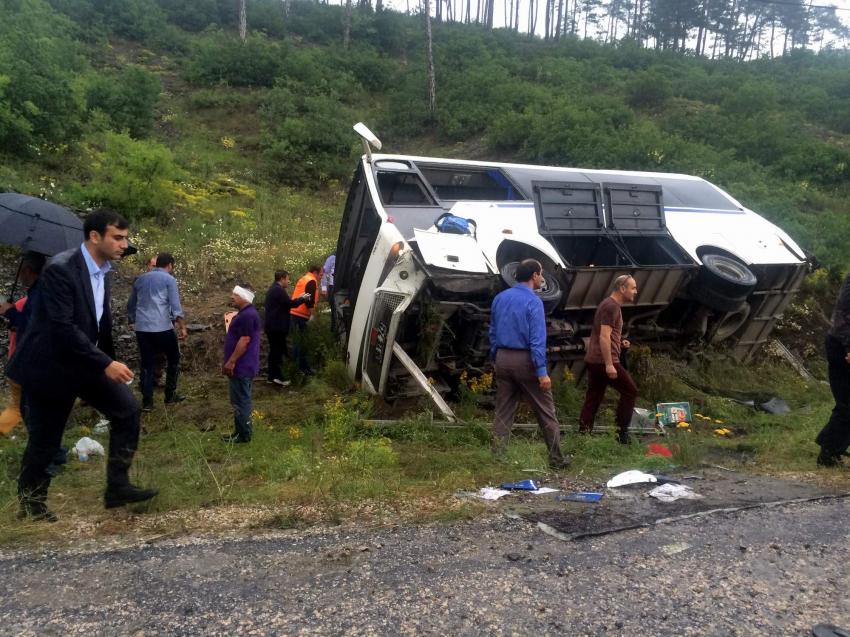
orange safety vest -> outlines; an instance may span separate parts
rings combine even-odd
[[[317,276],[313,272],[308,272],[298,280],[293,291],[291,298],[296,299],[305,293],[307,284],[311,281],[315,281],[316,285],[316,291],[314,296],[318,298],[319,288],[319,281]],[[295,307],[290,310],[290,314],[304,318],[309,319],[313,310],[305,303]],[[314,306],[318,299],[313,298]]]

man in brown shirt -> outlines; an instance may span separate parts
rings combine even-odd
[[[579,431],[583,433],[591,433],[596,415],[607,387],[611,386],[620,393],[616,414],[619,443],[628,444],[630,440],[628,430],[637,396],[637,388],[630,374],[620,363],[621,348],[628,348],[630,344],[621,337],[623,321],[621,307],[626,302],[633,302],[637,294],[637,286],[634,278],[629,275],[623,275],[616,278],[613,293],[599,304],[595,313],[592,331],[585,358],[588,386],[585,400],[580,416]]]

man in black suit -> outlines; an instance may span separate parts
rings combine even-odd
[[[107,508],[150,499],[158,493],[155,489],[141,489],[129,483],[129,469],[138,444],[140,408],[127,384],[133,379],[133,372],[124,364],[115,360],[110,305],[110,280],[106,275],[111,268],[111,262],[120,258],[128,244],[128,221],[114,211],[101,209],[90,214],[84,221],[84,244],[56,255],[45,268],[40,279],[40,297],[34,306],[30,325],[7,368],[7,375],[22,386],[23,415],[30,434],[24,454],[18,485],[20,504],[19,517],[56,521],[56,517],[46,506],[50,475],[45,471],[59,449],[67,418],[78,396],[105,415],[111,422],[105,502]]]
[[[290,310],[306,302],[309,296],[305,294],[298,298],[291,299],[287,290],[289,283],[289,273],[285,270],[277,270],[274,275],[275,281],[267,292],[265,299],[265,331],[269,344],[267,382],[286,387],[291,382],[283,379],[281,364],[283,357],[287,355],[287,339],[290,326]]]

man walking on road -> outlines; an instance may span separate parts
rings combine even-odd
[[[234,433],[223,437],[225,442],[238,443],[249,443],[252,437],[252,397],[253,379],[259,371],[259,352],[261,323],[259,314],[253,304],[254,292],[245,287],[236,285],[233,290],[231,299],[232,303],[239,311],[231,321],[225,338],[223,373],[229,377],[229,392],[231,404],[234,410]]]
[[[266,293],[265,302],[265,331],[269,344],[267,382],[277,384],[281,386],[288,386],[291,382],[282,378],[281,362],[287,351],[287,340],[290,327],[290,310],[302,304],[308,299],[309,295],[305,293],[300,297],[292,299],[288,294],[289,274],[286,270],[279,270],[274,273],[275,281]]]
[[[303,304],[290,310],[293,325],[296,329],[296,333],[293,353],[301,372],[308,376],[315,373],[308,365],[305,349],[305,338],[307,325],[318,302],[318,297],[320,286],[320,281],[324,273],[322,267],[317,265],[310,265],[307,272],[297,281],[292,294],[293,298],[299,298],[303,295],[309,295]]]
[[[182,401],[186,398],[176,392],[179,373],[180,353],[175,327],[179,332],[179,340],[186,340],[187,328],[180,301],[177,283],[173,275],[174,259],[170,253],[161,253],[157,256],[155,268],[137,278],[133,285],[127,308],[127,312],[130,328],[135,330],[140,354],[142,406],[142,411],[151,411],[153,407],[153,393],[157,355],[164,354],[167,360],[164,403],[168,406]]]
[[[624,303],[634,301],[637,294],[637,286],[634,278],[629,275],[621,275],[615,280],[613,293],[599,304],[595,313],[592,330],[585,357],[588,385],[585,401],[580,415],[579,432],[590,433],[593,429],[595,418],[607,387],[611,386],[621,394],[616,411],[616,423],[618,431],[618,441],[622,444],[627,444],[631,441],[628,431],[637,396],[637,388],[630,374],[620,363],[620,352],[630,347],[629,341],[622,339],[622,329],[623,321],[621,307]]]
[[[490,355],[495,361],[495,376],[497,382],[493,449],[498,455],[505,451],[520,398],[524,396],[534,410],[547,446],[550,467],[560,469],[569,466],[570,458],[562,454],[560,446],[560,426],[556,416],[546,361],[546,329],[544,308],[541,299],[533,293],[544,285],[541,264],[532,258],[520,262],[516,272],[517,285],[500,293],[494,298],[491,309],[490,336]]]
[[[101,209],[90,214],[84,221],[84,243],[79,247],[56,255],[43,271],[39,283],[39,301],[34,305],[32,319],[7,369],[7,375],[21,385],[23,413],[29,433],[18,483],[21,517],[54,521],[56,517],[46,505],[50,476],[46,471],[59,449],[67,419],[78,396],[111,420],[105,500],[106,509],[149,499],[159,493],[154,489],[143,489],[130,484],[129,471],[139,438],[139,405],[127,385],[133,378],[133,373],[124,363],[114,360],[110,303],[111,285],[107,277],[112,261],[120,259],[128,243],[128,222],[114,211]]]
[[[832,315],[832,325],[826,337],[825,344],[829,383],[835,402],[830,418],[816,438],[816,442],[822,448],[816,462],[820,466],[841,466],[841,457],[847,450],[850,445],[850,275],[848,275],[841,288]]]

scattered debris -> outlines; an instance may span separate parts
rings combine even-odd
[[[540,495],[549,493],[553,493],[559,491],[559,489],[552,488],[548,487],[540,487],[537,489],[530,492],[535,495]]]
[[[665,426],[669,426],[673,425],[678,426],[682,423],[690,423],[692,420],[692,414],[691,407],[689,402],[669,402],[667,403],[658,403],[656,406],[656,416],[661,424]]]
[[[95,434],[104,434],[108,433],[110,421],[105,418],[101,418],[93,427],[92,432]]]
[[[681,499],[695,499],[703,497],[694,492],[692,488],[686,485],[669,483],[665,483],[655,488],[649,492],[649,495],[663,502],[672,502]]]
[[[568,494],[561,495],[554,497],[558,501],[565,501],[589,503],[595,503],[600,501],[604,494],[600,492],[575,492]]]
[[[660,551],[665,555],[670,556],[678,554],[683,552],[690,548],[690,545],[684,542],[672,543],[674,544],[665,545],[660,547]]]
[[[653,456],[660,456],[666,458],[672,458],[672,452],[666,445],[657,443],[649,443],[647,447],[645,455],[648,457]]]
[[[482,487],[475,496],[485,500],[497,500],[502,497],[510,494],[510,491],[491,487]]]
[[[607,482],[606,486],[609,488],[613,488],[625,486],[633,484],[650,483],[656,483],[657,479],[656,476],[637,470],[629,470],[616,475]]]
[[[513,490],[532,491],[536,491],[541,487],[533,480],[528,479],[510,483],[503,483],[499,488],[504,489],[511,491]]]
[[[80,461],[87,462],[89,455],[97,455],[104,456],[105,452],[104,448],[99,442],[88,437],[83,437],[78,440],[73,449]]]

